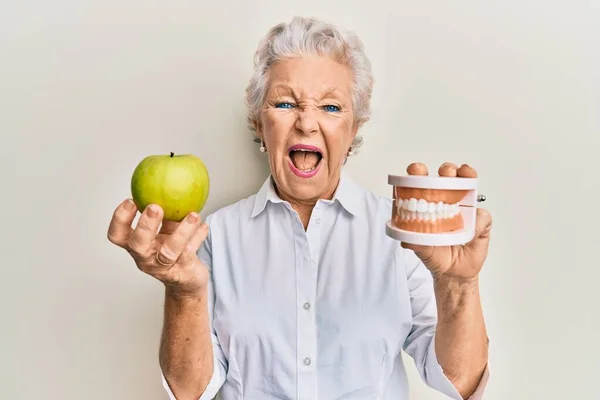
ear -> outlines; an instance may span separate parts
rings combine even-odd
[[[360,128],[360,124],[356,122],[353,125],[351,133],[351,143],[354,142],[355,136],[356,138],[357,133]]]
[[[259,120],[255,119],[253,119],[252,122],[253,129],[255,130],[256,134],[256,136],[261,137],[262,137],[262,125]]]

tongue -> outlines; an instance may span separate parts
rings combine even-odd
[[[296,168],[303,170],[308,170],[314,168],[317,164],[319,160],[318,155],[312,152],[296,151],[292,151],[290,155],[292,161]]]

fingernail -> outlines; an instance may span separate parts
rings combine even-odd
[[[131,211],[135,208],[135,204],[131,199],[127,199],[124,206],[126,210]]]
[[[158,213],[156,209],[153,205],[149,205],[147,208],[147,215],[152,218],[156,217]]]
[[[204,221],[201,225],[201,228],[204,230],[208,230],[209,227],[207,223],[205,222]]]
[[[196,223],[198,220],[198,215],[195,213],[189,213],[187,217],[188,222],[192,223]]]

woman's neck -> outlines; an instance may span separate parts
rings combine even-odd
[[[297,212],[305,231],[307,230],[311,215],[314,208],[314,205],[310,206],[306,205],[292,205],[292,208]]]
[[[335,193],[339,184],[340,176],[338,175],[335,179],[331,180],[328,188],[317,197],[309,199],[298,199],[281,191],[275,182],[273,182],[275,191],[279,197],[281,199],[288,202],[295,211],[297,212],[305,230],[307,229],[313,209],[319,199],[331,200]]]
[[[303,200],[296,199],[286,195],[282,193],[276,188],[276,192],[281,199],[288,202],[292,208],[296,211],[300,219],[305,230],[309,227],[308,226],[312,212],[316,204],[319,199],[332,199],[335,192],[335,189],[324,194],[317,199]]]

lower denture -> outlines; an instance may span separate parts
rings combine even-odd
[[[395,217],[394,224],[397,228],[408,231],[423,233],[439,233],[450,232],[462,229],[464,224],[462,214],[458,214],[452,218],[440,219],[434,222],[433,221],[415,220],[403,220],[398,216]]]

